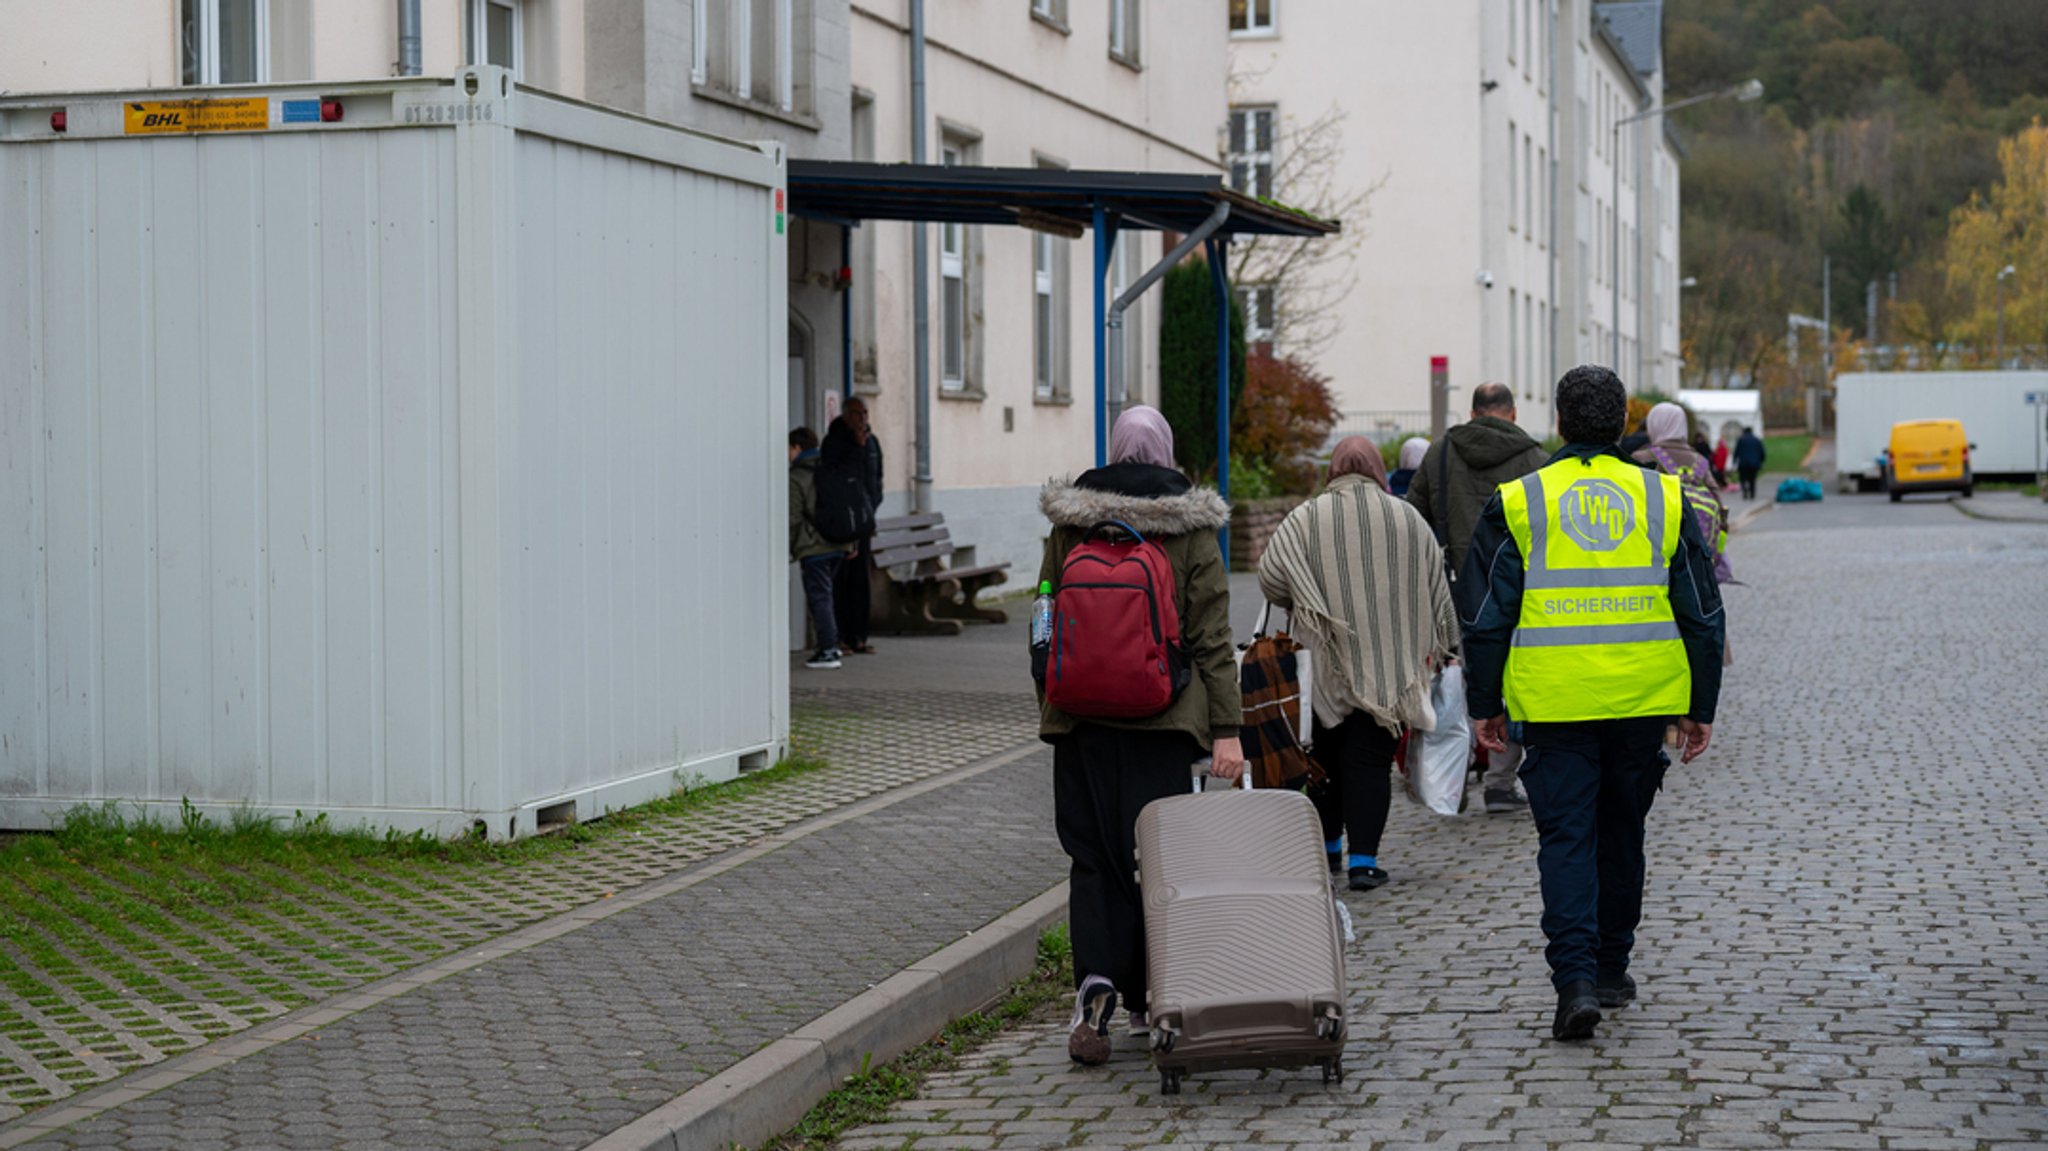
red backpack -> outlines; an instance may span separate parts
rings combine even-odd
[[[1127,525],[1114,522],[1095,525],[1067,555],[1055,604],[1051,646],[1046,663],[1045,695],[1052,705],[1076,717],[1132,719],[1155,715],[1167,709],[1189,682],[1190,670],[1182,645],[1174,576],[1164,551]],[[1100,538],[1107,529],[1115,529],[1112,538]]]

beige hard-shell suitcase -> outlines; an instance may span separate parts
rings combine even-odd
[[[1164,1094],[1177,1094],[1188,1072],[1249,1068],[1321,1066],[1325,1082],[1342,1080],[1346,1001],[1342,945],[1317,814],[1310,800],[1298,791],[1276,790],[1218,791],[1162,799],[1145,806],[1136,824],[1139,877],[1145,920],[1153,1051]]]

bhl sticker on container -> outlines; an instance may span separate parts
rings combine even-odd
[[[124,134],[169,134],[228,131],[261,131],[270,128],[268,99],[259,97],[133,102],[124,105]]]

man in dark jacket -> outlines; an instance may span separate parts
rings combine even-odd
[[[1517,412],[1513,390],[1501,383],[1486,383],[1474,390],[1470,422],[1453,428],[1428,449],[1409,488],[1407,499],[1437,531],[1452,578],[1460,570],[1482,509],[1500,484],[1521,478],[1543,466],[1547,457],[1539,444],[1516,424]],[[1488,766],[1481,783],[1485,810],[1491,813],[1526,811],[1527,803],[1515,784],[1522,748],[1512,743],[1499,752],[1487,752]]]
[[[1754,500],[1756,493],[1757,478],[1766,460],[1765,444],[1755,433],[1753,427],[1745,426],[1734,448],[1733,458],[1737,468],[1744,498]]]
[[[871,655],[874,649],[869,642],[871,622],[871,576],[873,565],[873,537],[872,533],[859,540],[859,550],[845,561],[834,584],[836,614],[843,651]],[[871,509],[878,517],[883,497],[883,472],[882,449],[870,426],[868,409],[864,400],[856,396],[846,400],[841,417],[834,421],[835,426],[843,424],[862,454],[864,479]],[[833,437],[828,429],[827,444]]]
[[[819,457],[819,442],[814,430],[800,426],[788,434],[790,466],[788,485],[789,555],[799,566],[807,604],[819,646],[805,666],[814,669],[835,669],[842,666],[833,597],[833,582],[845,555],[845,546],[825,540],[816,523],[816,475]]]
[[[1521,774],[1537,825],[1546,955],[1559,1001],[1551,1032],[1560,1040],[1587,1039],[1607,1008],[1618,1008],[1637,997],[1628,967],[1642,908],[1644,822],[1669,763],[1661,748],[1668,726],[1677,725],[1688,763],[1709,746],[1721,679],[1724,619],[1710,554],[1675,478],[1644,469],[1615,450],[1626,420],[1627,391],[1610,369],[1584,365],[1567,373],[1556,391],[1559,428],[1567,443],[1538,473],[1502,487],[1484,509],[1458,588],[1468,685],[1468,708],[1483,746],[1504,746],[1508,708],[1522,724],[1528,759]]]

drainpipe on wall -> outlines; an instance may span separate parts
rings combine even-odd
[[[912,511],[922,513],[931,510],[932,495],[931,448],[931,406],[928,239],[927,224],[918,220],[913,223],[914,315],[914,371],[916,460],[912,496]],[[924,0],[910,0],[910,53],[912,136],[912,164],[926,164],[926,102]]]
[[[398,70],[399,76],[418,76],[422,74],[421,53],[421,17],[420,0],[398,0],[398,45],[399,51]]]
[[[1547,118],[1549,169],[1547,174],[1548,198],[1548,337],[1544,371],[1541,381],[1547,402],[1555,398],[1550,394],[1561,371],[1558,361],[1559,291],[1560,252],[1559,243],[1558,173],[1561,168],[1558,129],[1560,114],[1559,81],[1559,25],[1570,0],[1564,0],[1550,11]]]

